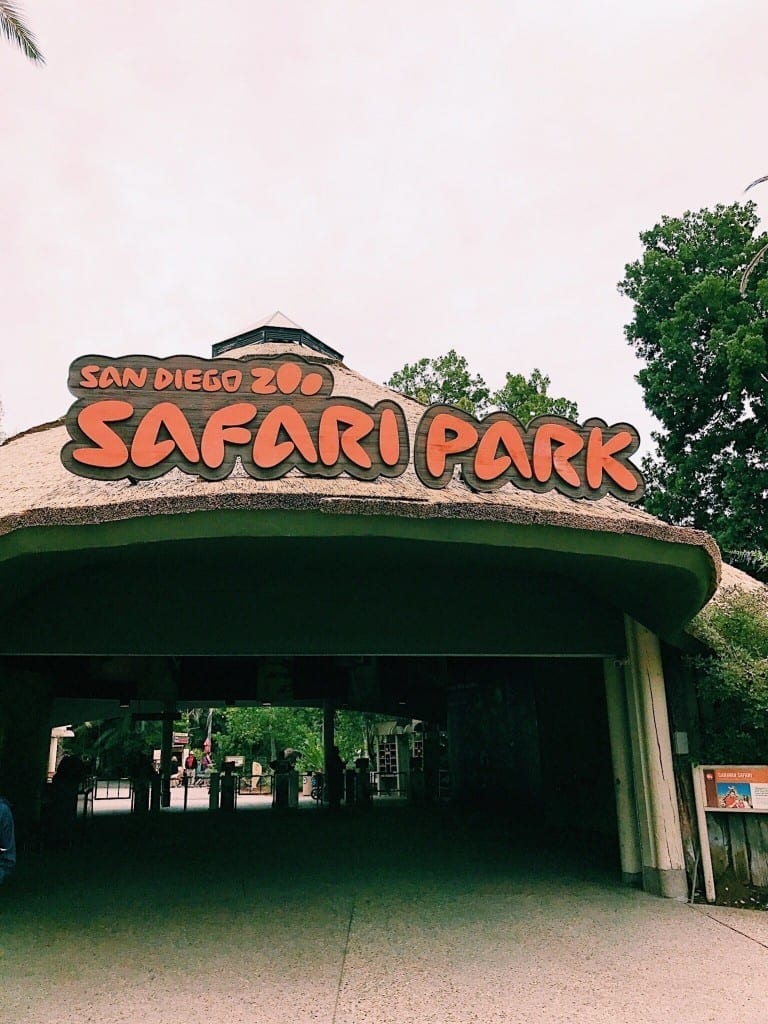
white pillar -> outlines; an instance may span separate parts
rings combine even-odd
[[[662,896],[679,899],[687,899],[687,883],[677,800],[662,661],[658,637],[629,617],[624,617],[628,656],[626,680],[637,812],[642,856],[643,887],[646,891]]]
[[[59,739],[52,733],[50,740],[48,766],[48,778],[51,779],[55,773],[57,764]]]
[[[605,658],[603,664],[617,818],[622,880],[629,885],[642,885],[643,867],[635,799],[631,743],[624,675],[621,664],[612,658]]]

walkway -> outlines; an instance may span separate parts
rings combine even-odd
[[[305,1024],[471,1024],[723,1023],[764,1024],[768,1019],[768,916],[755,912],[694,908],[620,888],[598,853],[569,857],[513,837],[508,828],[478,829],[441,811],[420,816],[408,807],[380,805],[366,816],[331,816],[312,807],[282,818],[267,810],[236,815],[164,814],[141,836],[137,820],[110,814],[96,819],[89,844],[66,854],[38,854],[23,864],[13,885],[0,890],[0,987],[4,1019],[19,1024],[168,1024]]]

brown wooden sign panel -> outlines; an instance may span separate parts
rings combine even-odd
[[[501,412],[493,413],[480,421],[466,412],[449,406],[431,406],[421,419],[414,444],[415,469],[421,481],[431,488],[445,487],[459,464],[463,481],[475,491],[493,491],[509,482],[522,489],[544,492],[554,489],[573,497],[597,499],[609,493],[625,501],[638,502],[645,490],[642,475],[629,459],[641,442],[634,427],[624,423],[609,426],[603,419],[591,418],[580,425],[558,416],[539,416],[525,427],[512,415]]]
[[[296,468],[308,476],[335,477],[344,472],[360,480],[400,475],[409,463],[409,439],[404,414],[397,404],[386,399],[372,406],[352,398],[332,396],[334,380],[326,365],[295,357],[243,360],[204,360],[184,355],[163,359],[141,356],[113,359],[89,355],[76,360],[70,368],[69,387],[78,400],[69,411],[66,422],[72,439],[62,451],[62,461],[71,472],[99,479],[153,479],[176,467],[211,481],[229,476],[238,457],[249,475],[261,479],[276,479]]]
[[[60,453],[64,466],[74,474],[104,480],[157,478],[175,467],[208,480],[224,479],[239,460],[250,477],[275,480],[295,468],[305,475],[332,478],[344,473],[361,480],[400,476],[410,463],[410,440],[404,412],[394,400],[383,400],[372,405],[333,393],[334,379],[328,365],[295,356],[208,360],[182,355],[162,359],[146,356],[107,357],[89,354],[71,364],[68,385],[76,399],[65,420],[71,439]],[[432,406],[424,412],[414,435],[414,467],[419,478],[428,488],[445,488],[459,466],[462,480],[475,491],[490,491],[507,484],[541,492],[554,489],[574,497],[599,498],[608,492],[626,501],[638,501],[643,493],[643,477],[629,459],[640,443],[636,430],[627,424],[609,425],[595,418],[580,425],[558,417],[539,417],[525,427],[507,413],[494,413],[481,420],[450,406]]]

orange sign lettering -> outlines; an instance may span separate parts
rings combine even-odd
[[[417,429],[414,447],[415,468],[421,482],[432,489],[445,487],[460,466],[462,480],[475,491],[491,491],[510,483],[519,488],[542,492],[554,489],[573,497],[598,498],[609,493],[625,501],[636,502],[642,497],[644,486],[642,475],[629,459],[639,446],[638,432],[626,423],[610,426],[601,419],[588,419],[583,426],[557,416],[539,416],[525,427],[513,416],[498,411],[479,421],[466,412],[447,406],[433,406],[424,414]]]
[[[411,442],[403,409],[392,399],[369,405],[355,398],[335,395],[333,373],[327,363],[289,357],[202,360],[192,356],[111,358],[91,355],[76,360],[70,368],[69,387],[76,399],[66,418],[70,439],[60,456],[70,472],[98,479],[153,479],[175,468],[213,481],[230,475],[238,461],[252,478],[275,479],[295,468],[307,476],[335,477],[343,473],[361,480],[400,476],[411,462]],[[630,459],[640,443],[635,428],[623,423],[611,426],[599,419],[589,419],[581,425],[556,416],[541,416],[525,426],[508,413],[496,412],[480,420],[457,408],[436,405],[425,410],[413,439],[413,465],[421,483],[435,490],[446,486],[456,475],[474,491],[491,491],[507,485],[542,492],[554,489],[576,498],[598,498],[608,493],[632,503],[643,495],[643,478]]]

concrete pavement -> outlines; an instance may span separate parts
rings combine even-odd
[[[683,1024],[768,1023],[768,916],[757,912],[691,907],[620,887],[611,850],[585,843],[577,854],[556,841],[544,844],[500,822],[488,825],[439,810],[420,815],[408,807],[378,804],[368,815],[333,817],[312,807],[282,817],[265,808],[225,816],[164,814],[146,824],[112,814],[96,820],[87,844],[66,854],[39,853],[23,862],[13,885],[0,892],[0,987],[3,1019],[20,1024],[114,1024],[125,1021],[153,1024],[281,1024],[316,1021],[325,1024],[461,1024],[498,1022]]]

